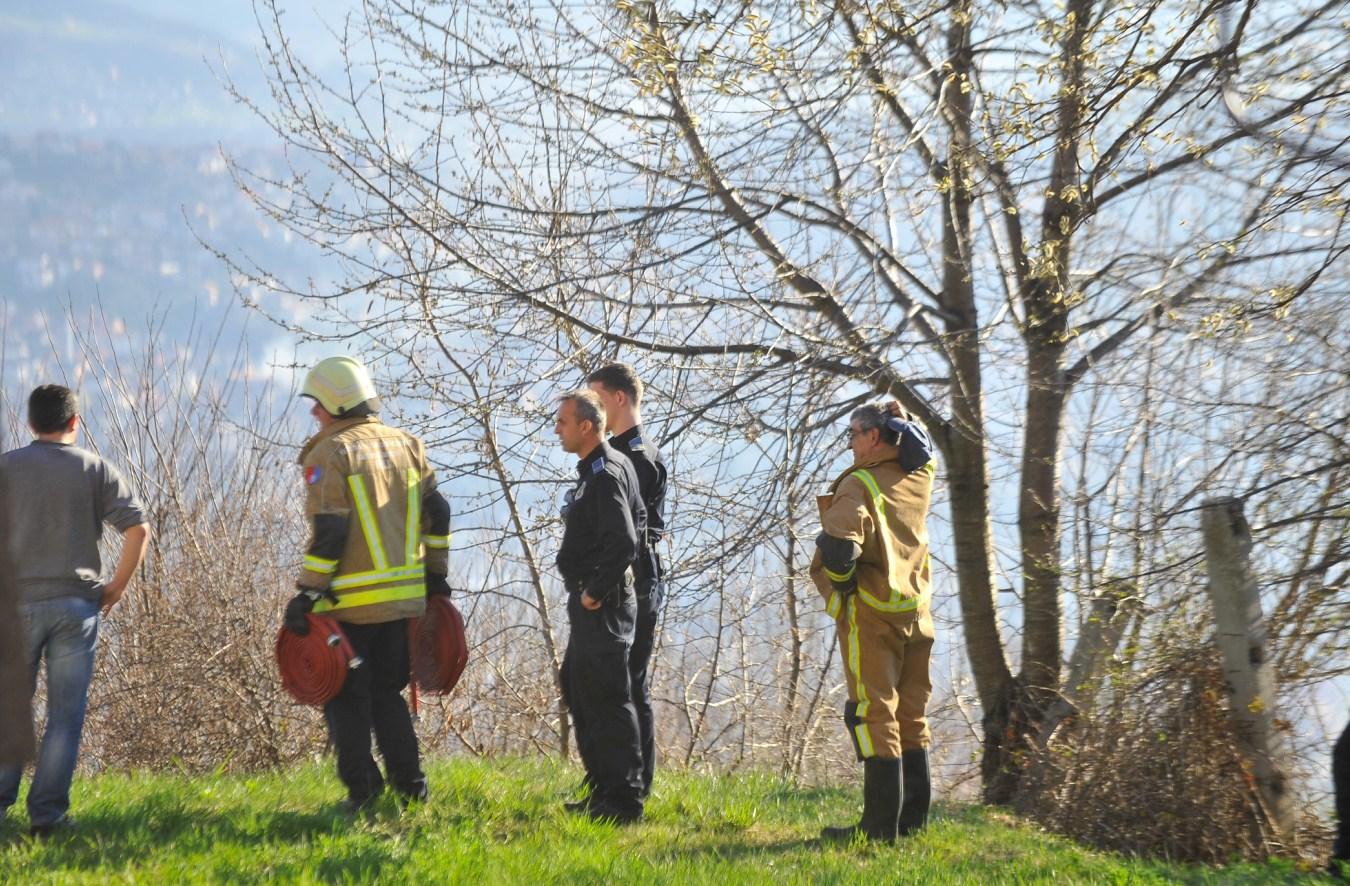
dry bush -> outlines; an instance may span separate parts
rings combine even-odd
[[[1254,783],[1240,755],[1226,711],[1224,676],[1211,644],[1199,642],[1190,647],[1171,650],[1154,658],[1147,676],[1118,678],[1112,702],[1090,717],[1081,717],[1064,727],[1052,745],[1036,754],[1035,776],[1017,810],[1060,834],[1102,849],[1179,861],[1221,863],[1237,859],[1259,859],[1284,851],[1271,832]]]
[[[255,768],[285,763],[319,747],[323,737],[317,713],[294,705],[280,689],[271,647],[301,546],[294,447],[275,442],[304,439],[284,418],[289,397],[269,380],[250,377],[246,341],[234,340],[234,349],[222,349],[220,331],[195,326],[184,338],[168,339],[162,318],[153,319],[146,330],[128,335],[100,314],[82,318],[69,315],[58,339],[70,343],[47,363],[31,363],[5,385],[10,428],[19,428],[23,401],[32,383],[57,380],[79,389],[85,426],[80,442],[117,466],[142,498],[153,533],[148,556],[127,594],[102,626],[82,751],[82,763],[90,769],[177,766],[190,771]],[[121,544],[108,532],[104,563],[114,563]],[[36,703],[41,716],[44,693],[40,687]]]

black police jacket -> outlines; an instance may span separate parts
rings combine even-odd
[[[640,496],[638,479],[631,461],[618,455],[608,443],[603,442],[578,463],[578,483],[567,493],[563,509],[565,524],[563,540],[556,559],[557,567],[570,593],[587,592],[592,598],[604,600],[618,594],[624,583],[625,572],[633,563],[647,535],[646,512]]]
[[[662,571],[657,553],[657,547],[665,532],[664,508],[667,493],[668,473],[660,452],[654,442],[647,439],[640,425],[609,438],[609,444],[632,462],[639,486],[639,493],[646,510],[647,526],[644,543],[635,562],[635,571],[640,592],[649,592],[651,583],[661,578]]]

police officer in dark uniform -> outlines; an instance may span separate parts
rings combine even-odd
[[[651,700],[650,666],[655,634],[663,597],[663,573],[657,549],[665,530],[664,513],[668,479],[668,472],[657,446],[642,430],[640,410],[644,386],[634,369],[625,363],[609,363],[587,376],[588,387],[599,396],[605,408],[610,445],[632,462],[647,515],[647,531],[634,566],[637,609],[635,636],[629,658],[630,681],[640,729],[643,757],[643,797],[650,795],[655,763],[654,719]]]
[[[601,438],[606,413],[598,396],[590,391],[576,391],[560,398],[555,429],[565,450],[580,457],[577,482],[564,499],[565,532],[556,563],[568,593],[569,637],[560,682],[576,728],[577,745],[592,791],[583,810],[593,818],[627,823],[642,819],[642,745],[632,696],[628,662],[635,631],[636,605],[631,585],[632,567],[646,532],[646,516],[633,466]]]

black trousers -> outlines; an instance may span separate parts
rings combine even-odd
[[[579,593],[568,595],[570,632],[560,678],[565,701],[571,713],[579,753],[591,788],[591,805],[622,816],[642,812],[642,750],[637,714],[633,701],[628,661],[635,630],[636,604],[631,594],[619,605],[608,603],[594,612],[581,607]]]
[[[338,774],[353,801],[364,802],[382,792],[385,782],[371,752],[371,730],[386,767],[387,780],[397,791],[410,796],[423,796],[426,784],[420,765],[417,741],[407,705],[401,693],[409,682],[409,658],[406,619],[374,624],[341,624],[354,652],[364,660],[362,665],[349,671],[341,692],[323,708],[337,756]]]
[[[642,755],[642,797],[647,797],[650,793],[654,773],[655,759],[654,717],[652,708],[650,666],[656,628],[662,603],[663,587],[659,581],[652,584],[647,594],[638,594],[635,633],[628,661],[630,685],[638,722]]]
[[[1350,725],[1348,725],[1334,747],[1332,766],[1335,795],[1335,807],[1339,822],[1336,841],[1333,850],[1333,857],[1350,860]]]

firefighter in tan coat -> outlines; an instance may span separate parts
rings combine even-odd
[[[311,537],[297,581],[298,592],[285,609],[286,628],[302,635],[309,631],[306,616],[310,611],[337,619],[362,664],[350,671],[339,694],[324,707],[340,777],[349,792],[344,808],[354,812],[374,802],[386,784],[371,754],[372,730],[384,761],[388,782],[403,801],[426,798],[427,790],[410,715],[401,691],[409,684],[408,619],[424,614],[427,594],[450,594],[446,579],[449,538],[449,506],[439,491],[420,439],[379,422],[380,401],[363,365],[350,357],[335,357],[320,361],[308,375],[300,392],[314,401],[311,411],[320,429],[303,447],[300,457],[306,493],[305,512],[311,524]]]
[[[931,690],[929,662],[934,635],[929,609],[930,565],[926,524],[935,471],[932,443],[925,429],[892,403],[864,405],[851,414],[848,436],[855,464],[834,482],[830,495],[820,497],[822,528],[810,573],[835,621],[848,689],[845,722],[864,770],[864,810],[858,825],[826,828],[821,836],[828,841],[848,841],[859,835],[889,842],[925,826],[931,794],[927,751],[930,737],[925,711]]]

